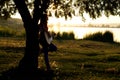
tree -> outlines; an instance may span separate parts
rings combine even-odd
[[[38,62],[39,46],[38,35],[39,31],[38,22],[45,22],[43,21],[45,17],[42,15],[46,14],[50,15],[50,16],[54,14],[57,18],[62,17],[64,16],[66,20],[69,16],[70,17],[77,15],[82,16],[84,20],[84,13],[88,13],[89,14],[91,18],[96,18],[102,16],[102,14],[104,14],[108,17],[110,15],[120,15],[120,0],[12,0],[0,0],[0,16],[5,18],[6,19],[16,12],[17,8],[22,18],[23,24],[24,22],[24,26],[26,33],[26,44],[25,53],[23,58],[20,62],[19,66],[22,70],[33,71],[37,70]],[[29,10],[29,9],[33,9],[33,13],[31,14]]]

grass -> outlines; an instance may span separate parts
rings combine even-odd
[[[15,30],[11,28],[7,27],[2,27],[4,26],[1,27],[0,25],[0,37],[25,37],[25,33],[24,29],[22,29],[19,31],[20,30]]]
[[[51,78],[53,79],[51,80],[119,80],[120,78],[120,45],[118,44],[113,44],[102,42],[93,41],[85,40],[56,40],[52,42],[57,45],[58,49],[58,51],[56,52],[49,53],[49,57],[51,66],[54,71],[55,76]],[[4,72],[12,68],[14,68],[19,65],[18,64],[20,60],[23,56],[25,44],[25,40],[21,38],[0,38],[0,76],[4,76],[3,75],[3,71]],[[39,60],[39,65],[38,67],[43,70],[46,68],[44,62],[43,54],[40,54],[38,58]],[[45,79],[41,79],[39,80],[43,80]],[[6,79],[9,80],[11,79]],[[1,77],[0,78],[1,80]]]

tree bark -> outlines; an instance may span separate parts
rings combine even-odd
[[[39,31],[38,26],[36,20],[32,18],[30,14],[26,4],[25,5],[25,0],[14,0],[15,3],[17,8],[18,8],[18,10],[22,18],[24,25],[24,26],[26,33],[26,45],[24,57],[22,59],[19,64],[19,68],[24,71],[33,71],[37,70],[38,64],[38,60],[39,48],[38,33],[38,29]]]

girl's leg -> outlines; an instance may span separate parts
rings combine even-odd
[[[45,62],[47,69],[47,70],[51,70],[50,64],[49,63],[48,52],[48,48],[44,47],[43,46],[44,58]]]

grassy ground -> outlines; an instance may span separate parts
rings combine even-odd
[[[51,79],[56,80],[120,80],[120,45],[118,44],[114,44],[99,42],[84,40],[56,40],[52,42],[57,45],[58,49],[58,51],[56,52],[49,53],[50,65],[51,63],[52,68],[54,71],[55,76]],[[0,75],[1,77],[3,72],[8,70],[17,66],[20,60],[23,56],[24,52],[25,43],[24,39],[19,38],[0,38]],[[45,69],[44,59],[43,58],[43,54],[40,54],[38,58],[39,60],[39,66],[37,66],[41,69]]]

